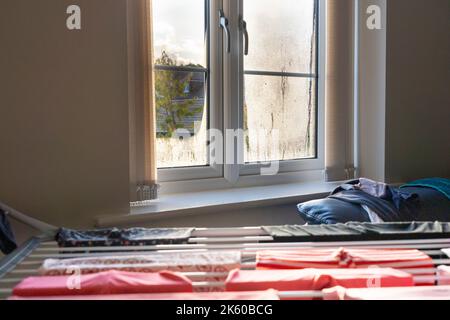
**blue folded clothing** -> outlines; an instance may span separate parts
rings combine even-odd
[[[362,178],[341,185],[327,198],[299,204],[298,209],[301,216],[308,224],[325,224],[346,223],[350,221],[361,222],[377,222],[377,218],[382,221],[387,222],[422,221],[435,221],[450,222],[450,180],[444,179],[426,179],[413,182],[399,188]]]
[[[423,179],[412,182],[405,185],[401,186],[401,188],[412,187],[420,187],[431,188],[442,193],[443,194],[450,200],[450,181],[449,179],[439,178],[429,178],[427,179]]]

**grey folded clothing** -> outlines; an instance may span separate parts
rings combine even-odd
[[[69,229],[61,228],[57,234],[55,239],[60,247],[82,247],[105,246],[140,246],[147,245],[170,244],[186,244],[191,236],[193,228],[165,229],[161,228],[157,229],[135,228],[127,229],[116,229],[118,228],[78,231]]]
[[[267,232],[278,242],[304,242],[337,241],[366,241],[389,240],[415,239],[450,238],[450,223],[432,222],[416,222],[394,223],[383,223],[379,224],[350,222],[345,224],[302,226],[274,226],[262,227]]]

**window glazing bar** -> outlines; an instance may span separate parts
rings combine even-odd
[[[246,75],[252,75],[269,76],[288,77],[308,78],[317,78],[317,74],[301,73],[281,72],[261,71],[244,71],[245,76]]]
[[[185,72],[204,72],[204,73],[209,71],[208,69],[199,67],[178,66],[173,66],[159,65],[155,65],[155,70],[166,71]]]

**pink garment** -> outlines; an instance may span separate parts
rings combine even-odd
[[[211,293],[173,293],[163,294],[165,293],[157,294],[134,294],[112,295],[101,295],[79,296],[69,296],[35,297],[25,297],[13,296],[8,299],[11,300],[181,300],[220,300],[224,301],[229,300],[233,301],[254,300],[279,300],[277,292],[273,290],[266,290],[268,291],[248,292],[233,292]]]
[[[138,293],[162,293],[185,292],[193,292],[192,282],[187,278],[182,275],[170,272],[150,273],[136,273],[117,271],[108,271],[105,272],[87,275],[75,276],[52,276],[28,277],[18,284],[13,290],[13,295],[25,297],[60,296],[85,295],[133,294]]]
[[[438,268],[438,284],[442,286],[446,285],[450,285],[450,266],[441,266],[439,267]]]
[[[306,248],[304,249],[277,251],[263,251],[257,252],[257,269],[263,270],[266,269],[301,269],[312,268],[331,269],[344,267],[341,263],[341,256],[344,249],[320,249]]]
[[[257,253],[257,269],[293,269],[316,268],[353,268],[384,267],[401,269],[410,268],[428,268],[433,269],[434,265],[432,260],[429,256],[418,250],[400,249],[348,249],[344,248],[334,249],[320,249],[307,248],[285,251],[262,251]]]
[[[379,268],[377,269],[313,269],[291,270],[258,270],[254,271],[236,270],[232,271],[226,281],[226,291],[254,291],[272,289],[280,291],[299,291],[320,290],[337,286],[341,286],[349,288],[386,287],[414,286],[414,282],[411,274],[401,271],[388,268]]]
[[[400,269],[415,268],[413,269],[426,268],[434,269],[434,264],[432,260],[429,256],[418,250],[414,249],[345,249],[346,255],[349,267],[362,268],[374,266],[381,267],[388,267]]]
[[[450,300],[450,286],[420,286],[422,287],[384,288],[358,289],[348,289],[341,287],[337,287],[324,290],[324,300]]]

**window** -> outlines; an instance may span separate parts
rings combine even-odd
[[[157,117],[157,135],[158,165],[161,181],[173,181],[223,177],[235,181],[240,177],[259,174],[260,169],[272,161],[280,162],[278,172],[288,172],[323,169],[323,113],[320,108],[322,101],[319,9],[321,0],[153,0],[153,15]],[[221,156],[217,156],[217,145],[209,129],[219,129],[223,134]],[[226,161],[231,139],[236,140],[233,151],[238,155],[232,165]],[[228,135],[225,130],[242,130],[242,134]],[[227,25],[220,25],[220,11],[222,16]]]

